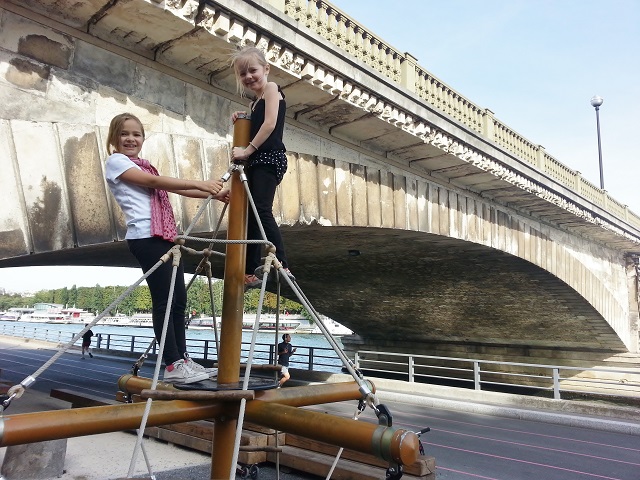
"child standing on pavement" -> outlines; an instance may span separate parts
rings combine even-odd
[[[177,233],[175,220],[167,192],[172,192],[192,198],[207,198],[210,194],[220,201],[227,201],[228,193],[220,180],[187,180],[159,175],[156,169],[148,161],[139,157],[145,137],[144,127],[137,117],[127,112],[113,118],[110,125],[107,141],[106,179],[110,189],[125,215],[127,226],[126,238],[129,249],[145,272],[152,268],[174,245],[173,241]],[[189,358],[186,350],[185,313],[187,296],[184,279],[184,266],[181,259],[176,277],[163,355],[166,366],[164,373],[164,382],[191,383],[207,379],[210,372]],[[146,279],[152,299],[152,314],[154,331],[157,341],[161,339],[173,268],[171,262],[165,262]]]
[[[283,136],[286,105],[284,93],[277,84],[267,80],[270,67],[262,51],[255,47],[247,47],[233,54],[231,64],[235,72],[238,90],[243,96],[246,88],[256,96],[251,104],[251,125],[250,134],[251,140],[246,148],[234,147],[232,151],[232,160],[237,161],[246,161],[246,173],[250,191],[267,238],[276,247],[276,256],[287,274],[291,275],[280,231],[272,212],[276,188],[282,180],[287,169],[286,149],[283,140]],[[255,271],[261,264],[261,244],[247,244],[245,286],[250,289],[260,285],[260,279],[256,277]],[[262,239],[258,224],[250,207],[248,214],[247,239]],[[232,114],[232,122],[236,120],[241,113],[248,113],[239,111]]]

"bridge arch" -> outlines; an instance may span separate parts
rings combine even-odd
[[[104,16],[101,2],[87,2],[82,9],[57,11],[57,2],[5,2],[0,11],[3,26],[0,89],[0,167],[11,175],[0,175],[0,186],[6,194],[0,205],[0,266],[40,264],[131,265],[132,260],[120,241],[124,236],[123,220],[105,188],[103,175],[104,139],[110,118],[126,109],[141,117],[150,133],[145,152],[165,172],[199,178],[220,174],[228,165],[229,113],[241,108],[227,63],[230,44],[268,43],[273,76],[285,86],[293,115],[286,120],[290,170],[279,192],[279,216],[297,273],[325,304],[325,311],[352,312],[350,319],[335,317],[363,334],[375,334],[361,318],[369,304],[356,311],[340,304],[341,291],[328,291],[325,275],[303,267],[309,258],[335,259],[332,267],[350,285],[367,284],[367,275],[358,278],[358,269],[339,270],[352,260],[361,262],[393,241],[419,259],[422,253],[414,245],[438,244],[447,252],[493,257],[498,264],[529,271],[538,281],[547,282],[579,310],[594,347],[638,351],[637,288],[625,255],[638,249],[638,232],[628,213],[588,189],[569,172],[559,165],[553,175],[543,168],[548,156],[540,154],[523,156],[464,125],[341,53],[332,58],[332,48],[265,7],[236,3],[244,13],[237,18],[208,7],[199,12],[194,2],[162,7],[143,2],[115,3]],[[396,314],[397,306],[383,304],[383,290],[368,290],[370,303],[378,303],[379,325]],[[186,225],[199,205],[196,200],[172,198],[179,222]],[[205,235],[216,225],[218,210],[212,207],[194,230]],[[147,37],[140,41],[129,7],[145,12]],[[295,34],[305,52],[290,51],[282,39]],[[405,284],[411,286],[422,272],[407,263]],[[398,263],[390,252],[376,261],[380,266]],[[521,308],[539,307],[523,291]],[[331,246],[339,247],[344,255],[321,256]],[[421,299],[410,286],[405,295],[419,305]],[[581,343],[564,337],[558,341],[565,347]],[[256,33],[249,20],[267,22]],[[513,330],[509,341],[520,341],[522,332]],[[347,250],[360,250],[362,255],[344,258]],[[373,249],[357,248],[365,239]],[[395,325],[385,331],[396,335]]]

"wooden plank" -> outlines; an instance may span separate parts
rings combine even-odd
[[[160,427],[150,427],[145,430],[145,435],[160,440],[173,444],[178,445],[208,454],[212,453],[212,441],[192,436],[176,431]],[[263,451],[240,451],[238,455],[238,462],[245,464],[261,463],[267,461],[267,453]]]
[[[210,454],[212,450],[212,442],[207,440],[187,435],[182,433],[159,427],[149,427],[145,429],[145,434],[152,438],[164,441],[171,444],[178,445],[198,451]]]
[[[297,435],[287,434],[286,439],[286,445],[320,453],[335,457],[339,451],[339,447],[310,439]],[[407,465],[403,468],[405,473],[421,477],[435,471],[435,457],[422,456],[417,462],[412,465]],[[387,468],[388,462],[372,455],[345,449],[342,454],[341,458],[373,466]]]
[[[304,472],[326,477],[336,457],[289,446],[283,446],[283,452],[279,454],[280,458],[280,464]],[[331,477],[334,480],[368,480],[385,478],[387,467],[377,467],[363,464],[341,458],[338,463]],[[405,480],[435,480],[435,471],[423,476],[417,476],[404,473],[402,479]],[[276,459],[276,453],[270,453],[266,455],[269,462],[275,463]]]
[[[105,400],[104,398],[88,394],[80,393],[67,389],[52,389],[49,396],[71,403],[72,408],[89,407],[95,406],[114,405],[121,403],[115,400]]]

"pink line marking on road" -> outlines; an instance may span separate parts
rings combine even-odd
[[[623,480],[618,478],[605,476],[561,467],[523,460],[479,452],[455,447],[447,446],[426,442],[421,442],[426,445],[430,445],[437,447],[456,450],[471,454],[474,454],[509,461],[526,464],[568,472],[611,480]]]

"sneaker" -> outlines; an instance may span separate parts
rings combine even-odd
[[[274,267],[272,267],[269,274],[268,279],[270,281],[275,281],[278,270]],[[264,266],[261,265],[255,269],[254,273],[257,278],[262,278],[264,269]],[[285,274],[293,281],[295,281],[295,277],[288,268],[282,268],[280,271]]]
[[[206,373],[209,377],[217,376],[218,368],[207,368],[192,360],[190,356],[185,352],[185,364],[193,371],[198,373],[202,372]]]
[[[256,288],[260,288],[262,282],[259,278],[254,275],[245,274],[244,279],[244,286],[245,290]]]
[[[296,279],[295,277],[288,268],[283,268],[282,271],[283,272],[293,281],[297,280]]]
[[[92,353],[89,353],[89,357],[92,358],[93,358],[93,357]]]
[[[195,372],[181,359],[166,367],[164,372],[163,381],[169,383],[176,383],[189,384],[209,379],[209,375],[203,372]]]

